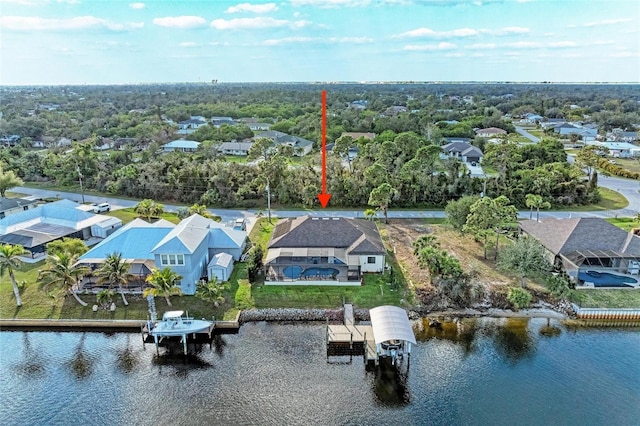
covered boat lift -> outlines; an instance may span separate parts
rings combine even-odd
[[[370,315],[377,355],[378,358],[389,359],[393,365],[406,354],[408,364],[409,361],[412,344],[416,344],[415,336],[406,312],[404,309],[394,306],[380,306],[370,310]]]

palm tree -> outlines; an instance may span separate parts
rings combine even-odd
[[[172,270],[168,267],[161,270],[155,270],[147,276],[146,281],[152,286],[145,289],[142,296],[159,296],[164,297],[169,307],[172,307],[169,297],[173,295],[182,295],[181,289],[177,285],[178,283],[183,277]]]
[[[542,196],[534,194],[527,194],[525,200],[526,207],[530,207],[530,219],[532,219],[533,209],[536,208],[536,221],[539,221],[539,214],[540,208],[550,208],[551,206],[549,202],[544,200]]]
[[[40,272],[38,276],[38,280],[41,285],[41,289],[46,290],[51,286],[56,286],[65,289],[69,294],[73,295],[77,302],[83,306],[87,306],[86,302],[82,301],[74,290],[74,288],[82,277],[90,273],[90,269],[86,266],[76,264],[78,256],[76,255],[62,252],[48,257],[46,263],[47,267]]]
[[[18,286],[15,278],[14,271],[16,269],[23,263],[18,257],[27,253],[27,251],[20,245],[1,244],[0,247],[0,276],[4,277],[6,271],[9,274],[12,284],[17,306],[21,308],[22,303]]]
[[[218,282],[216,277],[213,277],[213,279],[207,283],[202,281],[198,283],[195,295],[203,300],[212,302],[215,307],[217,307],[221,304],[225,302],[225,298],[222,294],[224,290],[228,289],[228,285]]]
[[[122,259],[122,253],[118,253],[114,252],[105,259],[105,261],[95,273],[95,275],[99,277],[98,283],[108,283],[109,287],[117,284],[118,291],[121,295],[124,305],[129,305],[125,297],[122,285],[127,284],[131,278],[131,274],[129,273],[130,265]]]

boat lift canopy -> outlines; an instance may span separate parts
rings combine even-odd
[[[401,308],[393,306],[382,306],[370,309],[370,315],[373,332],[376,345],[380,344],[383,342],[395,340],[401,340],[416,344],[415,336],[407,315],[406,311]]]

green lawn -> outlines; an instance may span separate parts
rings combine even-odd
[[[609,218],[605,220],[613,224],[626,231],[631,231],[632,229],[640,227],[640,222],[635,218],[630,218],[626,217],[624,218]]]
[[[126,208],[112,211],[106,214],[110,216],[116,217],[122,220],[123,224],[128,223],[139,217],[138,214],[135,213],[133,208]],[[161,216],[161,218],[173,223],[176,224],[180,222],[180,220],[176,213],[164,212]]]
[[[257,308],[340,308],[343,302],[352,302],[359,308],[369,308],[382,305],[392,305],[399,306],[403,294],[402,287],[394,290],[389,283],[389,274],[382,275],[368,274],[365,278],[365,283],[361,286],[314,286],[310,285],[288,286],[273,286],[265,285],[253,287],[252,294]]]
[[[632,172],[636,172],[640,173],[640,163],[637,159],[621,158],[614,158],[615,162],[623,168]]]
[[[640,290],[634,289],[582,289],[572,291],[572,300],[582,308],[640,308]]]
[[[553,209],[559,211],[595,211],[614,210],[626,208],[629,204],[627,199],[621,193],[600,186],[598,189],[601,195],[601,200],[598,204],[594,204],[579,206],[568,206],[568,207]]]

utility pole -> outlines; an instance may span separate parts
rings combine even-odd
[[[83,184],[82,180],[83,176],[81,172],[78,164],[76,164],[76,168],[79,178],[80,189],[81,191],[82,203],[85,203],[84,193],[83,188]]]
[[[271,218],[271,209],[270,196],[271,198],[270,191],[270,187],[269,180],[267,177],[267,184],[265,190],[266,188],[267,193],[268,211],[268,220],[270,224],[272,223]]]

